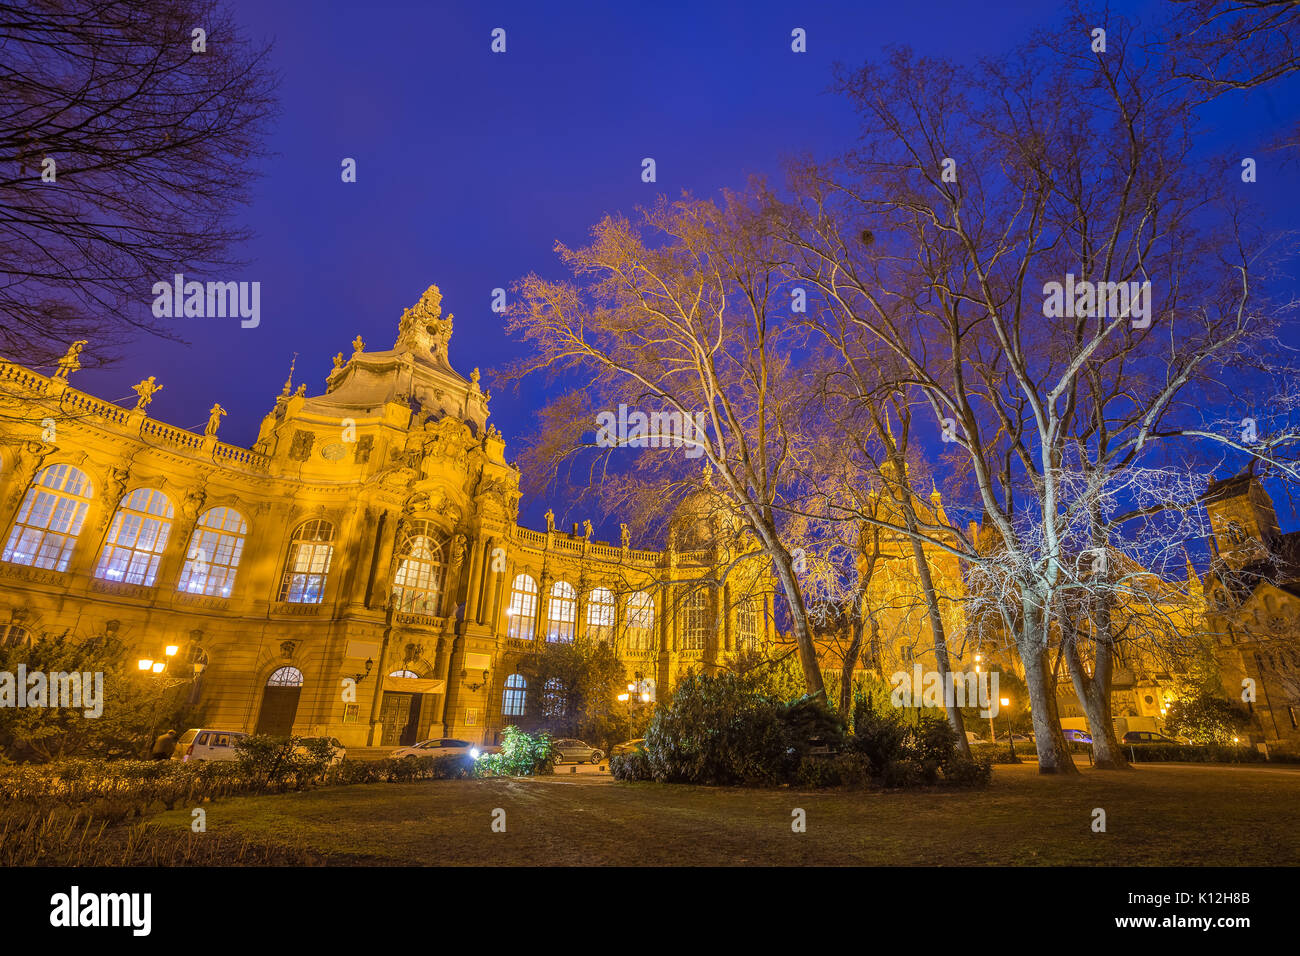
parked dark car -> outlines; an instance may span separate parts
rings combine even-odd
[[[1081,729],[1067,728],[1063,730],[1063,735],[1068,742],[1082,744],[1092,744],[1093,740],[1089,732]]]
[[[1152,743],[1169,744],[1179,744],[1179,741],[1159,733],[1147,731],[1128,731],[1121,739],[1121,743],[1126,744]]]

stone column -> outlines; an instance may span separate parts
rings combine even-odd
[[[485,545],[482,541],[479,534],[475,533],[471,538],[468,546],[470,550],[470,559],[467,588],[465,618],[465,623],[477,623],[480,594],[482,583],[481,578]]]

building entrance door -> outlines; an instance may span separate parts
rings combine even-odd
[[[417,742],[422,699],[426,695],[420,694],[393,692],[384,692],[381,710],[382,737],[383,745],[393,745],[408,746]]]

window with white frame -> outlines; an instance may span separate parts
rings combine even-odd
[[[294,531],[285,564],[279,596],[281,602],[309,604],[322,602],[326,583],[332,559],[334,532],[333,523],[323,519],[312,519],[302,524]]]
[[[599,587],[592,590],[588,597],[586,616],[587,633],[591,638],[607,642],[612,639],[615,620],[615,599],[611,590]]]
[[[138,487],[123,499],[114,516],[94,576],[102,580],[145,586],[153,586],[160,559],[168,541],[174,512],[171,502],[160,490]]]
[[[522,674],[516,673],[507,677],[503,693],[502,708],[503,716],[512,717],[524,716],[525,711],[527,683]]]
[[[412,522],[399,549],[398,567],[395,573],[393,590],[397,611],[427,615],[437,615],[443,580],[443,566],[442,548],[437,539],[435,529],[427,519]]]
[[[652,595],[644,591],[631,594],[627,599],[627,631],[629,648],[640,650],[647,650],[653,648],[654,607]]]
[[[576,589],[570,584],[563,581],[556,581],[551,587],[548,605],[547,628],[547,641],[554,643],[566,643],[573,642],[576,617]]]
[[[508,617],[507,632],[509,637],[519,639],[529,639],[533,637],[533,627],[536,619],[538,598],[538,586],[532,577],[524,572],[515,577],[512,587],[511,599],[506,612]]]
[[[704,650],[710,624],[709,603],[709,593],[705,587],[694,587],[686,597],[683,616],[682,646],[683,650]]]
[[[93,484],[83,472],[68,464],[54,464],[46,467],[39,472],[28,489],[19,510],[3,552],[2,560],[9,563],[59,571],[66,571],[90,502],[94,495]]]
[[[200,517],[192,534],[186,560],[178,584],[178,590],[188,593],[226,598],[230,596],[241,558],[247,532],[247,523],[240,513],[228,507],[215,507],[207,511]]]

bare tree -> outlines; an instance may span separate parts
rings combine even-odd
[[[578,249],[556,246],[577,282],[551,282],[532,274],[515,284],[519,294],[508,318],[509,328],[533,342],[533,352],[510,371],[515,378],[543,372],[576,373],[584,379],[583,393],[559,397],[540,413],[544,426],[537,442],[555,474],[558,462],[594,448],[598,464],[591,473],[597,487],[610,483],[624,499],[640,483],[641,498],[698,480],[700,460],[715,472],[709,500],[737,515],[769,559],[789,608],[808,693],[823,693],[823,681],[792,554],[781,533],[784,484],[806,441],[798,403],[799,382],[791,370],[792,328],[777,321],[780,280],[763,227],[743,198],[727,195],[722,204],[686,199],[644,210],[639,223],[609,216],[593,228],[591,245]],[[630,408],[646,416],[649,426],[618,435],[598,423],[598,415],[617,416]],[[608,466],[615,449],[648,446],[616,477]]]
[[[225,261],[225,250],[248,234],[231,223],[231,213],[247,199],[262,135],[273,112],[275,79],[267,65],[268,50],[249,42],[215,0],[30,0],[0,5],[0,156],[6,160],[0,185],[0,354],[37,367],[52,365],[74,340],[93,339],[96,345],[86,364],[104,361],[126,333],[143,330],[171,337],[175,333],[157,324],[149,310],[154,282]]]
[[[1061,30],[972,69],[896,52],[889,61],[842,77],[842,87],[860,112],[862,145],[838,165],[797,169],[792,183],[799,200],[788,213],[792,279],[813,285],[837,321],[858,327],[872,346],[861,358],[887,352],[900,390],[932,411],[935,435],[960,454],[962,474],[997,541],[997,567],[1003,571],[999,612],[1019,651],[1031,700],[1041,771],[1074,771],[1056,716],[1050,651],[1063,589],[1071,588],[1069,528],[1092,511],[1104,490],[1124,487],[1123,474],[1160,454],[1170,440],[1235,440],[1208,427],[1204,409],[1216,385],[1237,370],[1258,368],[1273,343],[1280,313],[1252,284],[1268,242],[1246,226],[1241,201],[1218,177],[1199,174],[1190,131],[1198,95],[1164,58],[1127,42],[1127,23],[1110,16],[1106,52],[1094,52],[1089,41],[1089,17],[1075,16]],[[1112,547],[1124,522],[1094,525],[1093,547]],[[1110,717],[1093,707],[1089,724]]]

